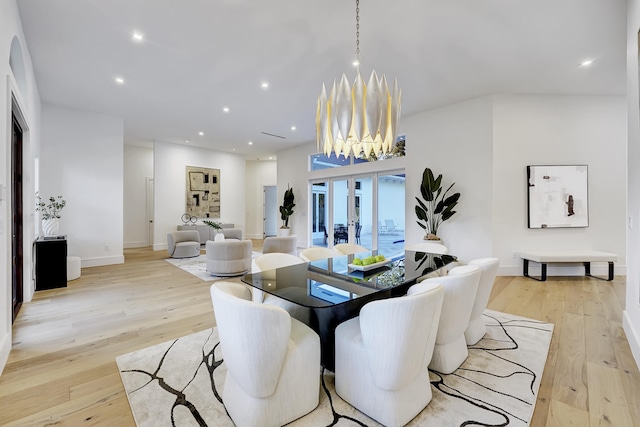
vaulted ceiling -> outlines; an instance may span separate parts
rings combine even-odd
[[[127,144],[156,140],[236,152],[251,158],[264,158],[286,148],[315,140],[315,119],[317,98],[323,83],[329,85],[344,72],[351,81],[356,73],[351,64],[355,55],[355,0],[294,1],[290,0],[20,0],[18,4],[42,102],[123,117]],[[626,0],[361,0],[360,7],[361,72],[366,82],[372,69],[392,79],[396,76],[402,91],[402,116],[429,109],[493,93],[620,95],[625,93]],[[142,41],[133,40],[134,31],[143,35]],[[594,61],[590,66],[579,66],[587,58]]]

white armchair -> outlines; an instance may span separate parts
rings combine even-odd
[[[309,262],[324,259],[331,258],[337,256],[342,256],[343,254],[335,250],[323,247],[310,247],[300,251],[299,257],[305,261],[305,262]]]
[[[297,256],[285,253],[270,253],[257,256],[252,263],[252,273],[262,272],[263,277],[269,276],[270,271],[273,271],[275,280],[275,269],[282,267],[304,263],[304,261]],[[309,309],[258,289],[252,287],[253,301],[255,302],[278,306],[286,310],[294,318],[306,324],[309,324],[310,314]],[[294,287],[284,289],[293,292],[304,292],[306,295],[306,289]]]
[[[223,358],[227,368],[227,373],[222,397],[227,411],[237,427],[253,426],[266,427],[284,425],[312,411],[319,404],[320,378],[320,343],[318,335],[306,325],[292,318],[281,308],[252,302],[250,291],[238,283],[220,281],[213,284],[210,289]]]
[[[186,230],[182,231],[174,231],[167,233],[167,246],[169,255],[173,258],[180,258],[195,257],[200,255],[200,248],[199,233],[194,230]]]
[[[375,301],[365,305],[360,312],[360,316],[340,324],[335,330],[335,385],[337,394],[360,411],[388,427],[401,426],[406,424],[424,409],[431,400],[432,394],[427,368],[433,351],[443,299],[444,291],[441,285],[424,282],[411,287],[406,296]]]
[[[444,300],[432,360],[428,368],[438,372],[448,374],[456,370],[468,357],[468,351],[464,334],[470,318],[481,273],[479,267],[467,265],[453,268],[447,276],[426,279],[423,283],[441,284],[444,288]]]
[[[370,250],[365,247],[357,244],[347,243],[341,243],[334,246],[334,249],[342,254],[346,255],[355,254],[363,252],[367,252]]]
[[[288,236],[266,237],[263,243],[263,248],[262,250],[263,254],[274,253],[285,253],[293,255],[297,255],[297,235],[290,235]]]
[[[251,269],[252,243],[250,240],[224,240],[222,241],[206,241],[207,272],[217,276],[236,276],[244,274]]]
[[[467,345],[472,345],[477,343],[486,333],[486,326],[483,319],[483,313],[486,308],[496,276],[499,263],[498,258],[485,258],[473,260],[467,265],[477,266],[481,270],[481,275],[476,295],[469,322],[465,332],[465,338]]]

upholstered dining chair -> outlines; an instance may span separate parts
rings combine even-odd
[[[499,263],[498,258],[484,258],[470,261],[468,265],[476,266],[480,268],[481,274],[477,291],[469,322],[465,332],[465,338],[467,345],[472,345],[477,343],[486,333],[486,326],[483,319],[483,313],[486,308],[496,276]]]
[[[406,296],[375,301],[367,304],[360,310],[360,316],[339,324],[335,332],[335,386],[337,394],[344,400],[365,414],[388,427],[403,426],[423,410],[431,400],[432,395],[428,372],[428,367],[434,347],[443,300],[444,291],[442,286],[434,283],[422,282],[411,287]]]
[[[263,303],[278,306],[284,309],[294,318],[308,325],[310,313],[309,309],[298,304],[290,302],[284,299],[255,288],[251,288],[254,302]],[[283,253],[268,253],[259,256],[254,259],[252,263],[252,273],[262,272],[264,277],[269,275],[269,272],[281,267],[305,263],[302,259],[294,255]],[[286,288],[292,292],[304,292],[306,295],[306,289],[296,287]]]
[[[420,283],[425,283],[441,284],[444,288],[444,300],[434,350],[429,369],[442,373],[449,374],[456,370],[468,357],[468,351],[464,334],[470,318],[481,274],[480,269],[475,266],[466,265],[453,268],[447,276],[426,279]]]
[[[330,258],[343,255],[343,254],[335,250],[327,248],[321,247],[310,247],[300,251],[299,256],[302,259],[306,262],[316,261],[317,260]]]
[[[222,398],[227,412],[237,427],[282,426],[312,411],[319,404],[320,378],[320,338],[311,328],[292,318],[283,308],[251,302],[251,292],[239,283],[220,281],[213,284],[210,290],[222,354],[227,371]]]
[[[173,258],[180,258],[195,257],[200,255],[200,246],[199,233],[195,230],[180,230],[167,233],[167,246],[169,255]]]
[[[359,253],[363,252],[367,252],[370,250],[362,246],[357,244],[347,243],[341,243],[334,246],[334,249],[342,254],[347,255]]]
[[[285,253],[293,255],[297,255],[297,235],[290,235],[288,236],[271,236],[264,239],[262,252],[263,254],[274,253]]]

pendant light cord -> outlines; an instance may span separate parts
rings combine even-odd
[[[360,50],[359,31],[360,26],[359,21],[360,21],[359,14],[359,0],[356,0],[356,63],[359,68],[360,60]]]

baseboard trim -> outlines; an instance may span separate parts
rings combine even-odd
[[[81,268],[90,267],[103,266],[107,265],[122,264],[124,263],[124,255],[119,255],[117,256],[106,257],[88,258],[83,258],[81,261]]]
[[[637,366],[640,370],[640,331],[636,330],[628,314],[627,310],[623,310],[623,329],[625,333]]]
[[[7,332],[2,338],[0,346],[0,375],[2,374],[3,370],[6,365],[11,349],[11,343],[12,341],[11,336],[11,332]]]
[[[123,248],[134,248],[147,247],[149,246],[146,241],[136,241],[132,242],[124,242],[123,244]]]
[[[155,251],[162,250],[168,250],[168,243],[162,243],[158,244],[154,244],[153,246],[153,250]]]

